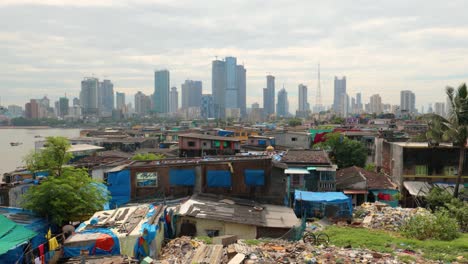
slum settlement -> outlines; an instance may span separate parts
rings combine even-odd
[[[434,187],[453,193],[458,172],[466,182],[467,162],[461,172],[457,171],[458,148],[448,144],[433,145],[409,140],[408,132],[391,123],[377,121],[335,128],[277,127],[271,124],[217,128],[211,122],[202,127],[190,122],[187,126],[156,126],[91,130],[83,130],[80,137],[68,139],[72,147],[67,151],[74,156],[66,166],[86,169],[92,179],[99,181],[104,192],[108,192],[110,198],[106,206],[83,219],[64,226],[52,227],[48,220],[20,207],[22,197],[28,190],[47,181],[48,173],[21,168],[3,175],[0,192],[0,263],[263,263],[401,263],[400,256],[363,248],[357,249],[334,246],[334,237],[319,236],[331,226],[337,225],[395,232],[415,215],[427,214],[425,198]],[[339,167],[336,156],[325,148],[316,147],[327,139],[328,133],[337,133],[339,137],[360,142],[364,147],[366,163],[374,167],[355,166]],[[420,263],[433,262],[416,253],[411,259]],[[151,159],[135,159],[136,154],[155,154]],[[38,141],[35,146],[38,151],[46,147],[44,141]],[[315,233],[313,243],[303,235]]]

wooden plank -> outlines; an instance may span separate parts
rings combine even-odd
[[[244,261],[245,257],[247,256],[241,253],[239,253],[235,255],[228,263],[229,264],[242,264],[242,262]]]

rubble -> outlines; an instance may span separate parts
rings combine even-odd
[[[389,264],[404,263],[399,260],[400,256],[409,255],[413,258],[415,263],[437,263],[422,258],[420,254],[413,252],[396,252],[396,254],[383,253],[365,249],[349,248],[345,248],[333,246],[315,246],[299,241],[296,242],[283,240],[255,240],[255,242],[243,240],[239,240],[235,243],[223,248],[223,257],[219,256],[219,249],[213,247],[222,247],[219,245],[206,245],[202,242],[188,237],[181,237],[170,241],[163,249],[163,252],[158,263],[168,264],[191,263],[196,260],[200,263],[213,263],[214,258],[221,261],[217,263],[242,263],[246,264],[269,263],[307,263],[311,264],[344,263],[374,263]],[[200,258],[205,261],[200,262]]]
[[[398,231],[401,226],[410,218],[418,214],[426,214],[431,213],[423,208],[404,208],[398,207],[394,208],[382,203],[377,202],[375,203],[365,203],[356,209],[354,217],[363,219],[361,224],[365,227],[375,229],[380,229],[390,231]]]

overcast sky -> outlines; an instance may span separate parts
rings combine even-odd
[[[211,93],[211,61],[216,57],[234,56],[247,68],[247,105],[258,101],[262,106],[262,88],[266,86],[265,74],[269,73],[276,76],[277,92],[283,85],[288,90],[291,113],[297,108],[297,85],[304,82],[309,88],[309,103],[314,104],[317,85],[317,62],[321,64],[322,94],[323,104],[331,104],[333,97],[333,77],[346,75],[348,92],[352,97],[357,92],[362,92],[365,103],[372,94],[379,93],[384,103],[399,104],[399,91],[406,89],[415,91],[417,107],[444,100],[444,89],[446,85],[456,86],[468,80],[468,35],[467,2],[462,0],[438,1],[395,0],[389,1],[269,1],[249,0],[227,1],[135,0],[121,1],[97,0],[0,0],[0,86],[1,104],[23,104],[26,100],[47,95],[54,100],[60,96],[76,97],[79,93],[81,78],[89,76],[112,79],[116,91],[126,92],[129,98],[140,90],[148,94],[153,92],[153,70],[164,68],[170,69],[171,86],[178,86],[186,79],[202,80],[204,92]]]

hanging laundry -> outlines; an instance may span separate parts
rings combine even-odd
[[[56,238],[57,237],[54,237],[50,239],[49,242],[49,250],[52,251],[57,250],[55,249],[59,248],[59,244]]]

